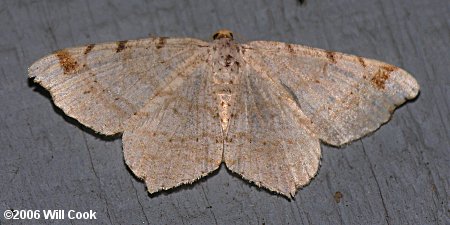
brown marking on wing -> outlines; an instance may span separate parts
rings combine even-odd
[[[326,56],[332,63],[336,63],[335,52],[330,51],[326,51]]]
[[[365,68],[367,66],[363,58],[362,57],[358,57],[358,60],[361,65]]]
[[[74,59],[73,58],[68,51],[63,49],[64,50],[60,50],[55,53],[59,60],[59,62],[64,71],[64,74],[67,74],[76,72],[79,68],[78,62]]]
[[[392,65],[386,64],[382,66],[381,66],[371,80],[372,84],[373,84],[379,89],[384,89],[385,87],[386,80],[389,79],[390,75],[390,73],[398,69],[398,67]]]
[[[82,53],[85,55],[89,54],[92,49],[94,48],[95,44],[91,44],[87,45],[87,46],[84,52]]]
[[[126,48],[126,43],[129,41],[125,40],[123,41],[118,41],[117,44],[116,53],[118,53],[122,51]]]
[[[167,37],[159,37],[158,39],[158,43],[156,44],[156,48],[159,49],[163,47],[165,47],[163,46],[167,43],[166,42]]]
[[[382,65],[384,66],[380,67],[389,73],[394,71],[398,69],[397,67],[392,65],[386,64],[387,65]]]
[[[286,47],[289,53],[294,53],[294,50],[291,44],[286,44]]]
[[[386,80],[389,79],[389,71],[388,71],[384,69],[380,68],[375,74],[372,78],[371,81],[374,86],[379,89],[384,89],[385,87]]]

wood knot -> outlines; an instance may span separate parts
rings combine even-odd
[[[334,198],[336,203],[340,203],[341,199],[342,199],[343,195],[341,192],[337,191],[336,193],[335,191]]]

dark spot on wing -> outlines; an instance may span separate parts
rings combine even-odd
[[[335,52],[330,51],[326,51],[326,56],[332,63],[336,63]]]
[[[389,65],[387,64],[381,67],[381,68],[388,72],[389,73],[394,71],[398,69],[398,68],[392,65]]]
[[[156,44],[156,48],[158,49],[163,48],[166,43],[166,41],[167,37],[159,37],[158,39],[158,43]]]
[[[64,71],[64,74],[67,74],[76,72],[79,68],[78,62],[74,59],[73,58],[68,51],[63,49],[64,50],[60,50],[55,53],[59,60],[59,62]]]
[[[294,53],[294,50],[291,44],[286,44],[286,47],[289,53]]]
[[[380,89],[384,89],[385,87],[386,80],[389,79],[389,71],[388,71],[384,69],[379,69],[372,78],[371,81],[371,82],[376,88]]]
[[[398,69],[399,68],[392,65],[386,64],[381,66],[380,67],[371,80],[372,84],[373,84],[379,89],[384,89],[385,87],[386,80],[388,80],[390,76],[390,73]]]
[[[122,41],[117,42],[116,54],[117,53],[119,53],[120,52],[126,48],[126,46],[125,46],[128,41],[126,40]]]
[[[83,54],[86,55],[90,53],[93,48],[94,48],[95,44],[90,44],[88,45],[87,45],[85,50]]]
[[[365,68],[367,66],[363,58],[362,57],[358,57],[358,60],[361,65]]]

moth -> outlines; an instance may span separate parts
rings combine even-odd
[[[49,91],[55,104],[69,116],[97,132],[106,135],[122,134],[124,159],[136,176],[144,180],[149,192],[153,193],[193,182],[217,169],[223,163],[230,170],[257,185],[290,198],[294,196],[299,187],[306,186],[318,171],[321,157],[320,141],[333,146],[340,146],[360,138],[374,131],[389,120],[396,107],[417,96],[419,89],[417,81],[403,69],[375,60],[300,45],[269,41],[253,41],[242,44],[236,42],[231,31],[223,29],[216,32],[211,42],[188,38],[168,38],[164,37],[96,44],[63,49],[36,61],[29,69],[29,77]]]

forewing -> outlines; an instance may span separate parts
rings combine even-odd
[[[211,75],[211,67],[205,63],[205,59],[199,59],[186,68],[174,81],[163,90],[147,105],[130,120],[139,125],[134,129],[125,131],[123,135],[123,144],[125,160],[136,176],[144,180],[150,193],[169,189],[185,183],[191,183],[196,180],[219,167],[222,160],[223,144],[222,130],[218,116],[217,106],[214,102],[210,79]]]
[[[123,132],[127,120],[168,84],[196,58],[206,43],[199,40],[184,38],[149,38],[140,40],[105,43],[65,49],[60,50],[35,62],[29,69],[29,76],[49,91],[56,105],[68,115],[76,119],[85,125],[100,133],[108,135]]]
[[[309,120],[307,127],[323,141],[332,145],[339,146],[363,136],[377,129],[382,124],[388,121],[395,108],[418,94],[419,86],[415,79],[405,71],[399,68],[379,61],[297,45],[288,44],[277,42],[255,41],[242,46],[244,50],[243,59],[259,70],[265,71],[278,89],[288,91],[299,107]]]
[[[244,178],[270,190],[289,197],[293,197],[298,187],[306,185],[317,172],[321,154],[319,140],[304,125],[306,118],[291,99],[287,91],[278,91],[271,80],[267,75],[267,71],[258,70],[249,65],[245,64],[241,68],[241,78],[238,85],[235,104],[229,127],[224,149],[224,160],[229,169],[239,174]]]

